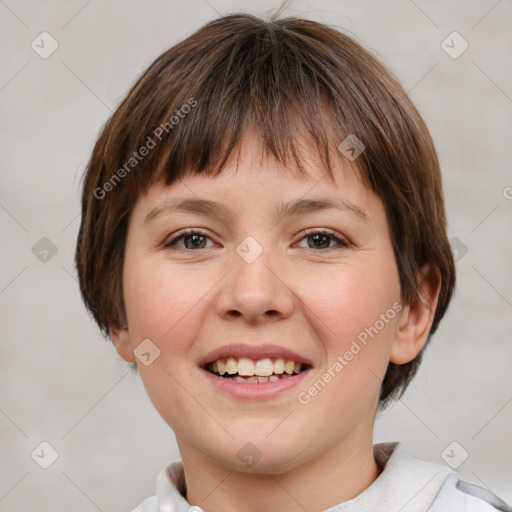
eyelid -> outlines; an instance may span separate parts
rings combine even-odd
[[[199,234],[208,238],[214,242],[213,238],[204,230],[200,228],[185,228],[174,233],[173,232],[170,236],[166,237],[162,245],[165,248],[176,244],[174,242],[188,235]]]
[[[307,228],[299,233],[297,236],[297,242],[300,242],[304,238],[316,234],[323,234],[328,236],[334,239],[338,242],[339,247],[343,247],[347,248],[351,246],[351,244],[342,234],[335,231],[329,228]],[[329,247],[331,248],[324,249],[320,251],[314,251],[319,252],[332,250],[338,247]]]

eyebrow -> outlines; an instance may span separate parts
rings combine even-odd
[[[278,218],[289,216],[297,216],[321,210],[330,209],[335,209],[349,212],[366,222],[370,221],[369,216],[361,207],[345,199],[331,198],[320,198],[318,199],[297,199],[286,203],[282,203],[275,209],[275,216]],[[194,198],[185,198],[166,201],[152,209],[147,215],[144,221],[145,225],[163,213],[169,213],[175,211],[204,214],[220,217],[232,218],[234,215],[226,206],[219,202]]]

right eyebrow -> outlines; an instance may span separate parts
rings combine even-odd
[[[183,211],[193,213],[200,213],[218,217],[231,217],[232,215],[225,207],[225,206],[218,202],[192,198],[187,198],[183,199],[177,199],[165,201],[151,210],[144,219],[144,225],[163,213],[177,211]]]

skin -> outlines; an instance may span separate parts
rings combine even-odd
[[[352,341],[401,299],[399,278],[383,201],[359,182],[350,166],[338,163],[333,184],[312,152],[303,154],[308,176],[304,178],[270,158],[263,157],[258,140],[249,134],[244,138],[239,154],[233,154],[220,176],[215,179],[191,175],[168,187],[158,182],[139,198],[129,220],[123,280],[127,327],[111,327],[110,335],[120,355],[127,361],[136,361],[146,390],[159,413],[174,431],[183,461],[187,486],[187,501],[208,511],[320,511],[355,497],[372,484],[381,472],[373,457],[373,428],[381,383],[389,362],[402,364],[412,360],[426,343],[441,286],[438,271],[425,269],[420,291],[431,311],[418,301],[404,306],[306,406],[298,401],[298,394],[308,390],[351,346]],[[253,344],[270,343],[291,349],[312,361],[312,367],[299,384],[280,395],[262,400],[240,399],[219,391],[202,376],[198,361],[213,349],[238,341]],[[368,222],[348,211],[325,209],[294,217],[276,218],[274,212],[277,204],[300,198],[328,198],[347,199],[367,212]],[[147,213],[167,200],[186,197],[216,200],[228,208],[232,216],[221,217],[187,212],[163,212],[144,224]],[[160,349],[160,355],[147,367],[135,358],[134,349],[148,337]],[[264,250],[256,260],[248,264],[235,250],[247,236],[253,237]],[[245,467],[236,453],[250,441],[261,458],[254,466]],[[165,248],[185,227],[202,229],[199,248],[184,238]],[[332,237],[315,239],[302,230],[329,228],[350,245],[342,246]]]

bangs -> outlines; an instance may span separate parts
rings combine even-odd
[[[123,186],[130,188],[132,199],[156,181],[162,181],[169,185],[191,173],[215,176],[220,173],[233,151],[249,131],[257,135],[265,156],[272,156],[287,169],[296,168],[301,176],[307,174],[304,164],[304,151],[313,149],[332,181],[334,163],[342,159],[344,165],[350,164],[366,186],[370,185],[365,171],[366,157],[363,152],[356,165],[338,151],[338,146],[351,134],[362,140],[368,140],[368,127],[372,116],[364,86],[354,77],[344,81],[352,72],[342,55],[333,62],[333,49],[300,26],[300,20],[286,19],[270,24],[252,23],[244,15],[242,31],[231,30],[221,39],[215,21],[206,26],[201,33],[201,45],[192,36],[172,49],[172,58],[167,52],[157,59],[137,83],[118,110],[118,140],[109,142],[105,155],[119,155],[115,148],[125,148],[123,161],[108,162],[105,168],[116,169],[133,160],[133,153],[140,148],[152,146],[146,157],[137,162]],[[232,25],[242,23],[236,16],[231,16]],[[154,89],[155,79],[160,85]]]

